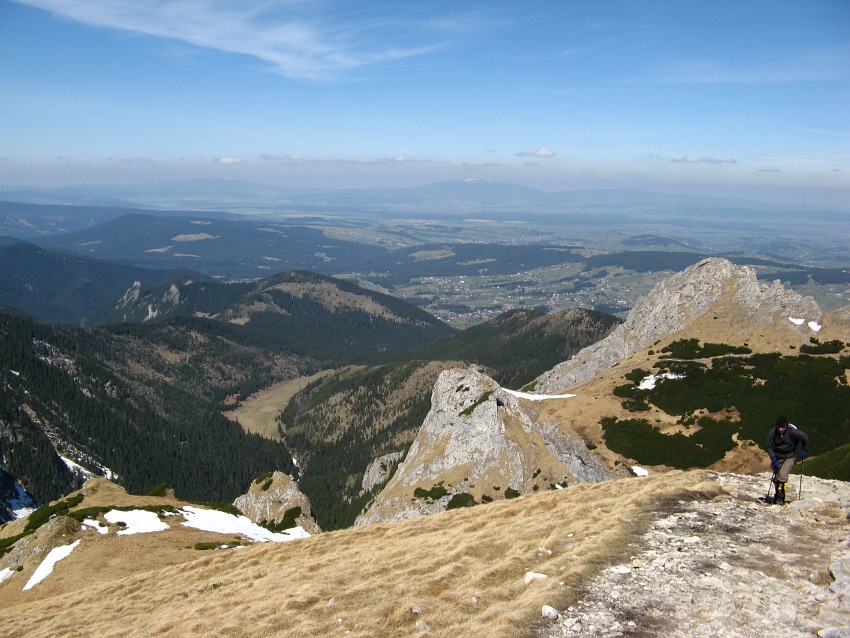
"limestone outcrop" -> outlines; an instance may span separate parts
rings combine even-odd
[[[583,441],[561,431],[557,424],[540,419],[536,400],[546,400],[539,397],[531,397],[502,388],[492,379],[474,368],[452,368],[441,373],[432,391],[432,406],[416,438],[392,479],[371,504],[358,518],[356,524],[399,521],[459,506],[481,503],[582,482],[598,482],[614,477],[587,448]]]
[[[248,518],[257,523],[267,522],[279,524],[288,516],[294,525],[299,526],[312,536],[321,532],[313,516],[309,498],[299,490],[297,482],[290,476],[281,472],[275,472],[269,476],[263,477],[252,483],[248,492],[236,498],[233,504]]]
[[[754,268],[735,265],[723,258],[708,258],[658,283],[652,291],[636,303],[625,321],[603,340],[580,351],[576,356],[538,377],[534,386],[536,392],[545,393],[557,392],[590,379],[638,351],[650,346],[659,339],[679,332],[709,313],[716,314],[744,339],[764,326],[795,334],[794,338],[800,343],[817,334],[823,313],[814,299],[785,289],[778,280],[769,284],[759,283]],[[723,304],[723,313],[717,313],[718,304]]]

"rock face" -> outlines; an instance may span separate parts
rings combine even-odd
[[[599,482],[613,477],[579,439],[570,438],[553,423],[538,419],[539,411],[536,404],[521,394],[503,389],[491,378],[472,368],[454,368],[442,372],[432,391],[432,407],[406,457],[386,487],[357,520],[357,525],[379,522],[394,522],[441,511],[456,506],[489,501],[580,482]]]
[[[385,483],[386,483],[392,470],[404,456],[404,452],[397,452],[384,455],[374,460],[367,468],[364,474],[361,485],[361,494],[364,494]]]
[[[321,530],[312,515],[311,505],[308,497],[299,490],[297,482],[290,476],[281,472],[274,472],[271,476],[262,478],[252,483],[247,493],[235,499],[233,504],[247,517],[257,523],[266,522],[280,523],[295,508],[300,508],[300,514],[294,518],[294,524],[301,527],[311,535],[319,534]]]
[[[638,351],[651,345],[660,338],[676,333],[715,309],[718,304],[724,304],[723,317],[734,323],[741,334],[753,333],[762,323],[797,333],[799,343],[816,334],[823,314],[814,299],[785,289],[778,280],[770,284],[759,284],[754,268],[738,266],[723,258],[707,258],[657,284],[649,294],[637,302],[624,322],[603,340],[582,350],[574,357],[540,376],[536,381],[535,392],[554,392],[584,382]]]
[[[635,635],[686,638],[694,636],[719,636],[730,637],[769,636],[841,638],[850,635],[850,546],[847,542],[847,523],[850,518],[850,483],[806,477],[801,500],[795,492],[789,505],[777,507],[760,502],[771,477],[767,474],[756,476],[720,474],[714,478],[722,485],[727,497],[659,503],[646,533],[625,561],[606,568],[573,593],[576,603],[543,615],[550,620],[535,634],[538,638],[607,637]]]

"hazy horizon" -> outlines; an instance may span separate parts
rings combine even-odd
[[[628,1],[606,6],[587,0],[530,7],[513,2],[351,4],[338,2],[175,0],[70,3],[57,0],[0,0],[0,186],[5,188],[137,183],[205,178],[238,179],[287,188],[351,188],[409,186],[474,178],[521,184],[542,190],[631,189],[836,207],[850,199],[850,125],[845,111],[850,97],[850,4],[840,0],[806,3],[725,0],[709,4]]]

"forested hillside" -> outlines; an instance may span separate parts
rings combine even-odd
[[[98,474],[109,475],[134,493],[144,493],[163,481],[173,485],[185,498],[201,500],[231,500],[258,474],[275,468],[290,472],[292,464],[285,446],[246,433],[222,415],[213,395],[231,390],[234,380],[197,394],[194,390],[208,385],[211,375],[197,372],[194,384],[176,384],[164,365],[157,370],[155,353],[146,360],[133,360],[126,339],[117,339],[105,332],[53,328],[29,319],[0,315],[0,360],[4,361],[0,376],[0,451],[6,468],[39,500],[46,503],[79,485],[79,480],[56,453]]]
[[[91,329],[54,327],[26,317],[3,314],[2,321],[0,401],[2,405],[0,448],[5,467],[42,501],[49,501],[79,485],[79,476],[69,469],[69,461],[95,474],[109,475],[136,494],[164,482],[173,485],[182,498],[232,501],[257,475],[274,470],[294,471],[286,445],[246,434],[222,413],[261,387],[349,363],[359,363],[389,348],[410,348],[454,331],[429,315],[405,302],[311,273],[288,273],[252,284],[199,283],[196,294],[183,296],[186,313],[146,324],[125,323]]]
[[[136,281],[152,286],[189,275],[175,270],[156,270],[118,264],[45,250],[32,244],[16,242],[0,248],[0,303],[46,322],[69,325],[91,323],[90,318],[103,305],[113,306]],[[193,279],[204,278],[197,274],[192,274]]]

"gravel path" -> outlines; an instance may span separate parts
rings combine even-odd
[[[850,483],[804,477],[803,498],[780,507],[763,503],[771,475],[747,476],[717,473],[714,477],[730,495],[712,500],[699,499],[659,504],[655,520],[639,542],[629,562],[607,568],[577,592],[578,603],[561,611],[551,625],[537,634],[541,638],[643,636],[682,638],[721,636],[725,638],[777,636],[794,637],[850,638]],[[789,483],[789,498],[797,498],[798,476]]]

